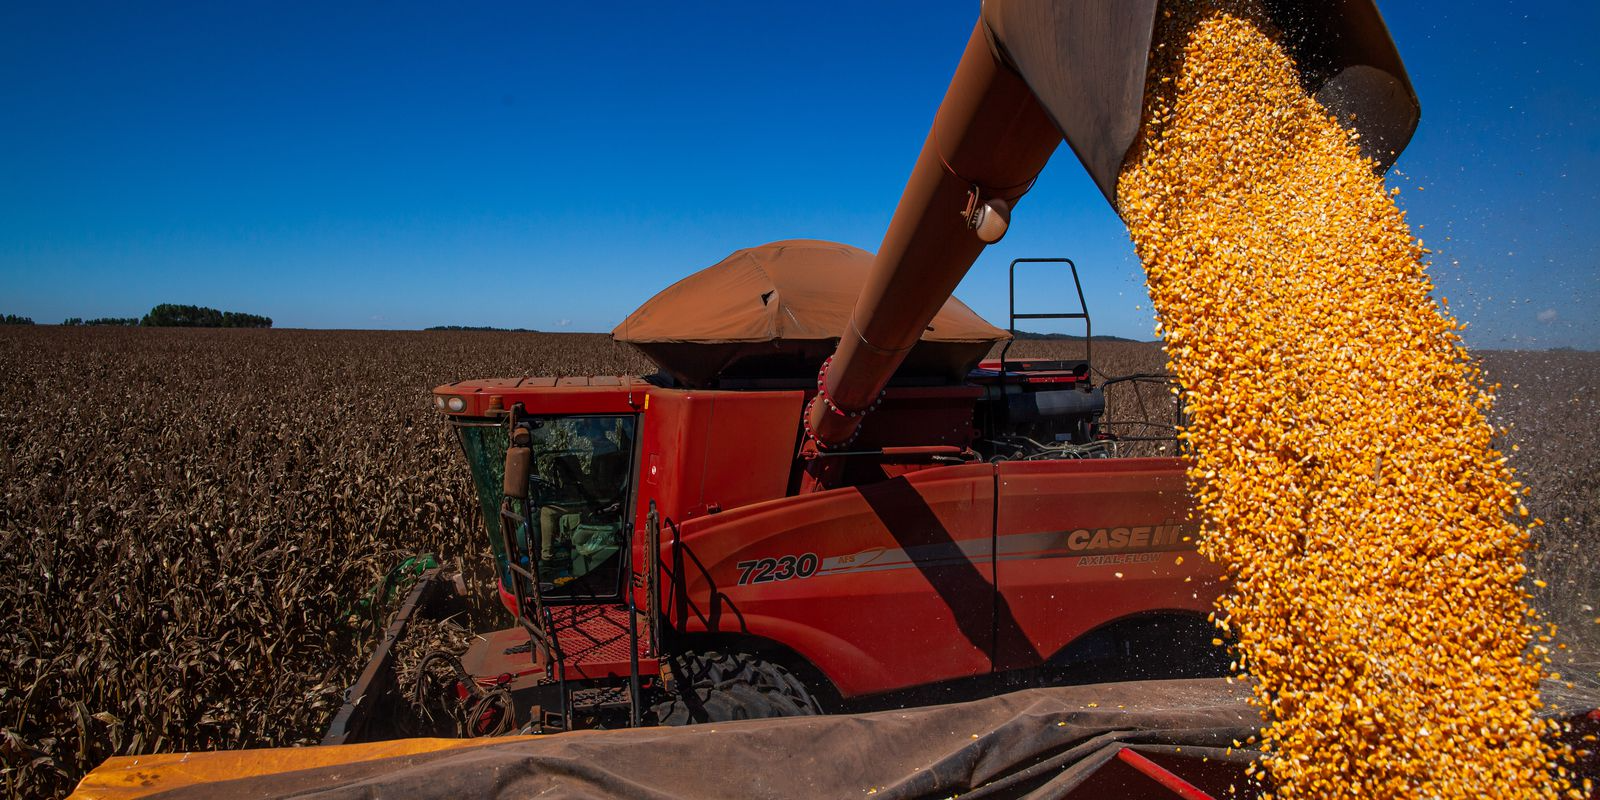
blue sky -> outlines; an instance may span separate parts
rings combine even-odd
[[[68,316],[133,316],[162,301],[268,314],[282,327],[408,328],[456,323],[604,332],[658,289],[740,247],[790,237],[829,238],[875,250],[977,12],[977,2],[878,1],[860,4],[643,3],[634,8],[577,3],[7,3],[0,10],[0,310],[54,323]],[[1434,276],[1478,347],[1596,347],[1600,333],[1600,107],[1597,4],[1490,0],[1438,3],[1392,0],[1381,4],[1423,103],[1423,125],[1392,179],[1435,256]],[[1070,255],[1081,268],[1098,332],[1151,339],[1150,308],[1125,230],[1064,147],[1017,213],[1009,236],[980,260],[958,293],[991,321],[1005,321],[1005,263],[1014,257]],[[1065,287],[1043,281],[1026,288],[1041,298]]]

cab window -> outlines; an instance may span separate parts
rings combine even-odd
[[[614,595],[619,591],[622,551],[625,546],[635,435],[635,417],[626,415],[534,418],[531,433],[532,467],[530,471],[529,522],[525,545],[535,554],[541,584],[551,592],[587,595]]]

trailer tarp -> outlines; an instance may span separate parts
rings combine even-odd
[[[408,740],[374,744],[112,758],[84,779],[75,796],[80,798],[315,797],[323,798],[600,797],[699,798],[808,797],[947,798],[957,793],[972,797],[1061,797],[1109,774],[1100,768],[1123,747],[1136,747],[1153,759],[1188,757],[1215,781],[1235,780],[1254,753],[1231,748],[1256,730],[1258,715],[1245,701],[1246,687],[1218,680],[1180,680],[1037,689],[966,703],[869,713],[481,740]],[[1204,785],[1207,774],[1188,775]]]
[[[418,739],[351,745],[111,758],[83,779],[73,797],[105,800],[209,798],[457,798],[461,797],[694,798],[1013,798],[1247,797],[1257,794],[1244,770],[1260,753],[1238,746],[1258,731],[1260,718],[1243,682],[1205,679],[1131,682],[1029,690],[965,703],[858,714],[486,739]],[[1571,768],[1579,778],[1600,775],[1600,760],[1581,740],[1600,731],[1600,689],[1546,680],[1541,689],[1545,715],[1564,720],[1564,740],[1583,750]],[[1172,792],[1173,779],[1196,793]]]

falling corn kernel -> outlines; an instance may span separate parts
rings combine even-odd
[[[1537,717],[1539,683],[1551,650],[1534,642],[1537,622],[1519,587],[1528,526],[1506,455],[1495,451],[1486,415],[1494,399],[1459,340],[1460,325],[1431,298],[1425,251],[1355,138],[1307,93],[1256,0],[1168,0],[1152,52],[1143,128],[1120,176],[1116,202],[1137,250],[1190,421],[1182,433],[1192,452],[1190,480],[1201,522],[1199,551],[1225,569],[1219,608],[1265,718],[1262,765],[1278,799],[1351,797],[1554,798],[1567,793],[1550,727]]]

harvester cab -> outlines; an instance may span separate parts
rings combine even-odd
[[[506,580],[511,563],[535,572],[542,592],[576,596],[615,597],[620,593],[620,552],[626,539],[623,509],[631,487],[635,417],[629,415],[534,416],[514,413],[508,421],[515,433],[506,454],[501,501],[518,502],[521,510],[502,509],[496,525],[509,519],[515,526],[509,531],[490,530],[492,540],[509,533],[511,550],[503,540],[496,548],[502,580]],[[486,427],[473,426],[458,428],[465,449],[483,450]],[[477,486],[493,486],[496,477],[487,470],[492,459],[478,459],[472,465]]]

